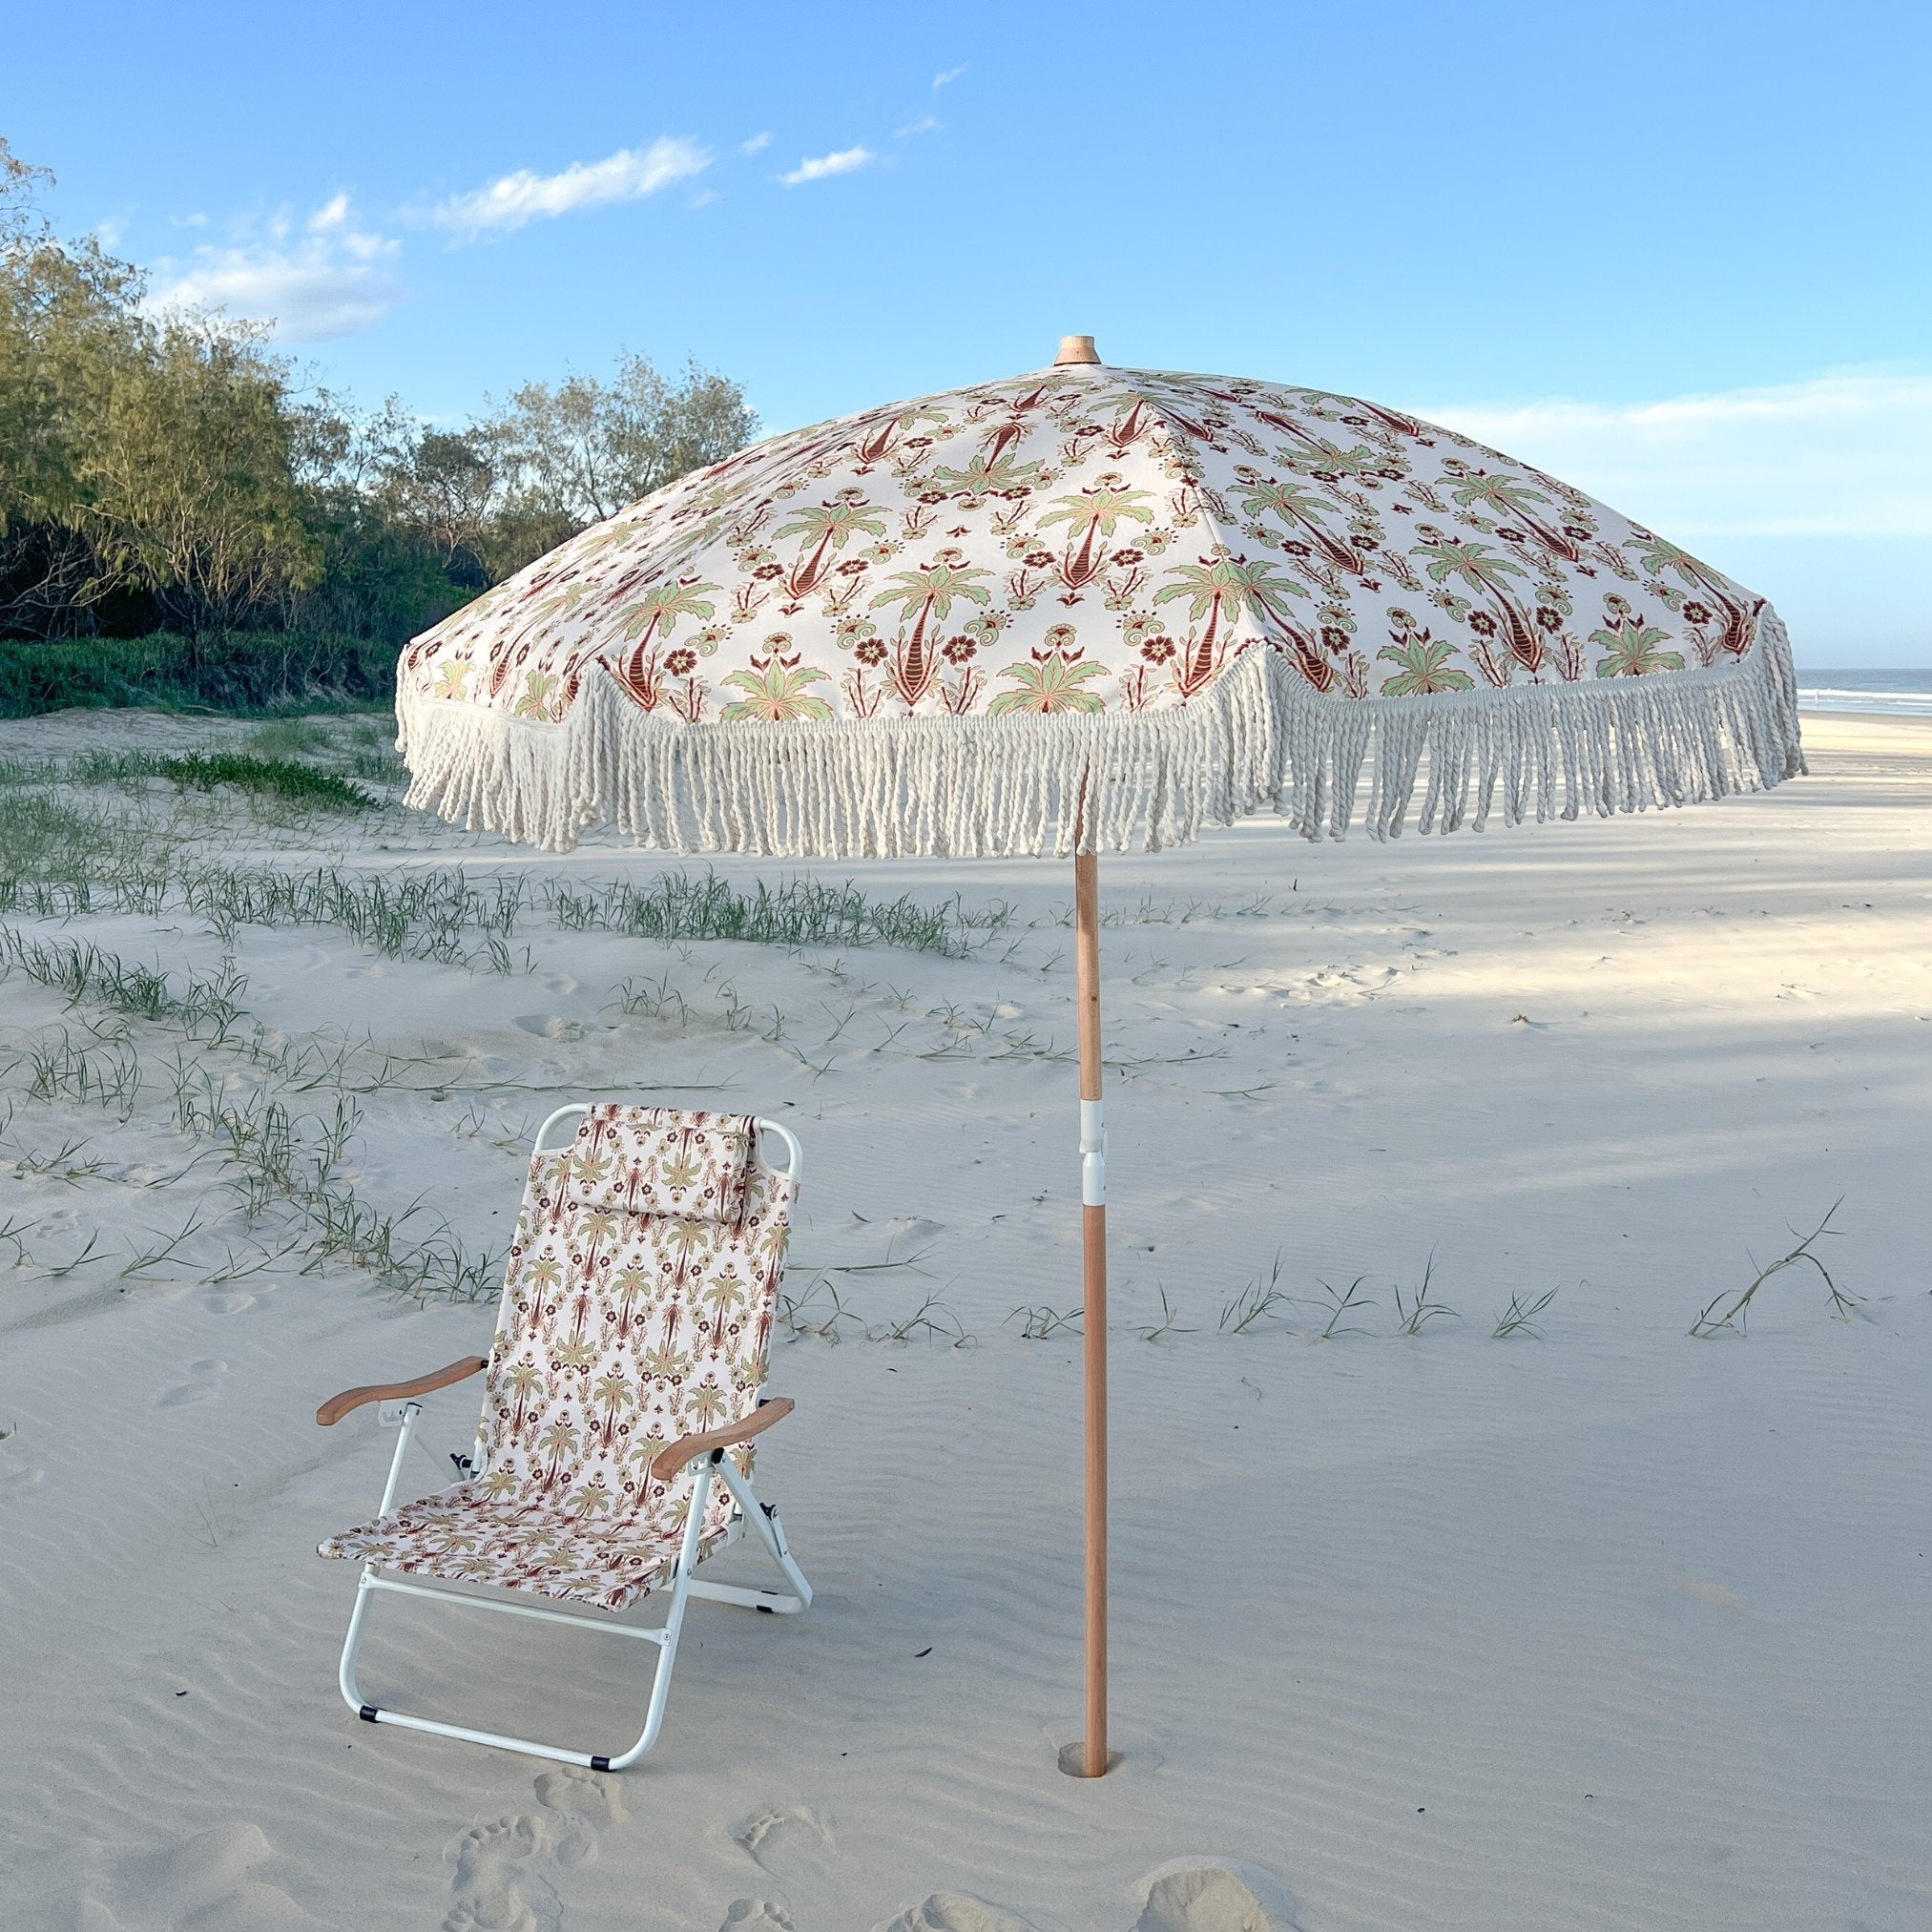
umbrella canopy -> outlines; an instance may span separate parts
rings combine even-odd
[[[1767,787],[1804,770],[1784,628],[1761,597],[1567,485],[1447,429],[1344,396],[1250,381],[1105,368],[1088,338],[1068,337],[1052,369],[939,394],[783,435],[679,481],[571,540],[410,644],[399,668],[398,717],[416,806],[558,850],[591,823],[613,823],[649,846],[793,856],[1074,854],[1086,1379],[1086,1729],[1062,1764],[1091,1776],[1108,1768],[1105,1171],[1095,851],[1172,843],[1271,803],[1311,838],[1346,832],[1368,769],[1362,818],[1374,837],[1398,835],[1413,808],[1422,828],[1643,809]]]
[[[414,803],[553,849],[605,821],[655,847],[800,856],[1002,855],[1163,845],[1267,804],[1286,812],[1305,835],[1342,834],[1358,805],[1372,836],[1398,834],[1412,810],[1423,829],[1681,803],[1772,784],[1801,770],[1791,660],[1782,626],[1761,597],[1572,488],[1453,431],[1346,396],[1235,379],[1111,369],[1088,363],[942,393],[779,436],[678,482],[577,536],[412,643],[400,668],[399,713]]]

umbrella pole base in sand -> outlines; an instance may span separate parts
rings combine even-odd
[[[1087,1749],[1084,1740],[1076,1740],[1061,1747],[1058,1754],[1058,1768],[1066,1775],[1076,1777],[1100,1776],[1119,1766],[1124,1762],[1123,1753],[1110,1750],[1099,1772],[1090,1772],[1087,1768],[1088,1761]]]

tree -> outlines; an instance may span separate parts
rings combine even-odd
[[[623,357],[610,382],[584,375],[521,386],[503,406],[459,429],[422,423],[394,396],[372,413],[321,388],[304,389],[259,327],[216,314],[151,314],[143,273],[88,239],[61,240],[37,209],[49,174],[19,159],[0,138],[0,634],[68,635],[105,629],[319,628],[399,642],[600,518],[744,445],[757,425],[737,384],[693,366],[671,382],[641,356]]]
[[[492,459],[504,497],[491,521],[491,575],[506,575],[590,524],[601,520],[691,470],[721,460],[748,443],[758,425],[738,384],[690,364],[681,380],[671,383],[643,356],[626,355],[610,384],[575,372],[554,386],[541,381],[523,384],[477,428]]]
[[[320,581],[322,559],[295,474],[285,371],[262,351],[255,335],[233,324],[197,318],[170,321],[150,331],[146,351],[119,367],[94,437],[75,466],[88,496],[78,519],[100,559],[103,575],[142,583],[178,624],[189,631],[238,625]]]

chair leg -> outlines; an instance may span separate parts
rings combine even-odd
[[[779,1614],[799,1614],[811,1606],[813,1589],[790,1551],[777,1509],[759,1504],[750,1481],[740,1473],[726,1455],[718,1464],[718,1472],[768,1554],[794,1588],[795,1594],[713,1583],[702,1578],[692,1581],[692,1593],[711,1600]]]
[[[339,1686],[345,1703],[362,1718],[602,1771],[620,1771],[633,1765],[653,1748],[661,1730],[686,1603],[695,1592],[692,1578],[700,1548],[703,1518],[713,1471],[709,1462],[698,1466],[679,1556],[670,1591],[667,1619],[661,1631],[623,1631],[657,1644],[658,1653],[644,1726],[634,1743],[623,1753],[608,1755],[573,1751],[527,1739],[442,1722],[364,1702],[356,1681],[355,1663],[372,1593],[385,1586],[373,1564],[364,1569],[339,1668]],[[483,1599],[467,1599],[480,1609],[506,1609]],[[585,1619],[580,1628],[612,1630]],[[554,1614],[548,1620],[577,1621]],[[428,1589],[410,1593],[439,1594]]]

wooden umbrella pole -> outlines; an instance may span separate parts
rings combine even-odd
[[[1085,1446],[1086,1719],[1082,1776],[1098,1776],[1107,1771],[1108,1558],[1107,1272],[1098,899],[1096,857],[1088,851],[1075,856],[1075,931],[1081,1130],[1084,1290]]]

